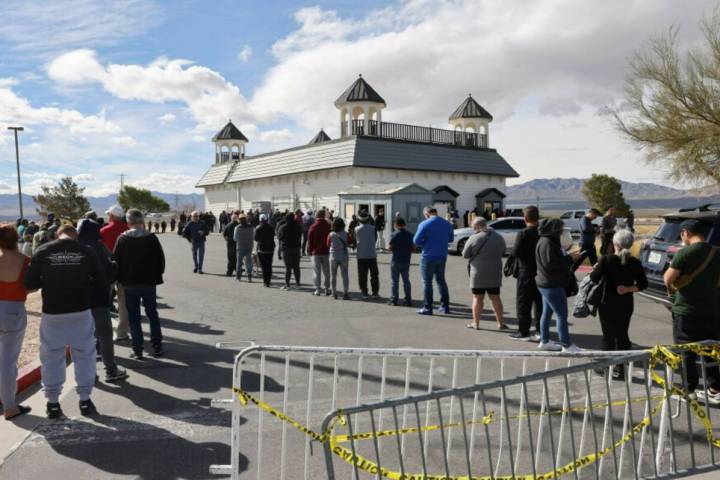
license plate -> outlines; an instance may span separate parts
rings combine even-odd
[[[654,264],[659,264],[662,258],[662,253],[657,251],[651,251],[648,257],[648,262]]]

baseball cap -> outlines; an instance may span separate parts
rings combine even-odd
[[[117,218],[121,218],[124,216],[124,212],[123,208],[116,204],[117,205],[112,205],[105,213],[109,215],[112,215]]]
[[[700,221],[695,219],[684,219],[680,224],[680,231],[686,230],[692,233],[704,233],[706,225]]]

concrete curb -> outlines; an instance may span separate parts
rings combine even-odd
[[[17,394],[20,394],[41,380],[41,364],[39,360],[37,360],[21,368],[18,373],[17,382]]]

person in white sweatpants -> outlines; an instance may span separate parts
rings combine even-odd
[[[40,353],[42,381],[43,389],[48,402],[57,403],[66,379],[66,345],[70,348],[75,372],[76,390],[80,400],[84,401],[89,399],[95,382],[96,370],[96,348],[94,320],[90,309],[79,312],[60,314],[43,314],[40,326]]]

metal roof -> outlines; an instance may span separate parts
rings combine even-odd
[[[493,119],[492,115],[473,99],[470,94],[449,117],[450,120],[461,118],[483,118],[491,120]]]
[[[326,142],[331,140],[331,138],[325,133],[323,129],[321,129],[316,135],[309,143],[310,144],[316,144]]]
[[[348,102],[370,102],[381,103],[384,107],[386,103],[384,100],[361,76],[347,89],[341,94],[335,102],[335,106]]]
[[[410,170],[431,171],[493,175],[508,177],[518,177],[519,175],[497,151],[492,149],[471,149],[425,143],[417,143],[370,137],[358,137],[355,152],[354,166]]]
[[[410,188],[418,193],[432,194],[433,192],[415,183],[409,182],[405,183],[370,184],[364,184],[354,185],[351,190],[343,191],[339,192],[340,195],[369,194],[394,194]]]
[[[225,162],[225,163],[214,165],[210,167],[197,183],[195,187],[200,187],[212,185],[218,185],[224,183],[227,177],[231,171],[234,165],[234,162]]]
[[[244,158],[239,161],[212,166],[196,185],[203,186],[280,176],[284,175],[349,167],[383,168],[416,171],[428,171],[492,175],[504,177],[518,177],[519,175],[496,150],[488,149],[469,149],[435,144],[398,141],[380,138],[350,136],[325,142],[306,145]]]
[[[246,142],[250,142],[235,125],[229,120],[228,123],[213,137],[213,141],[222,140],[240,140]]]

